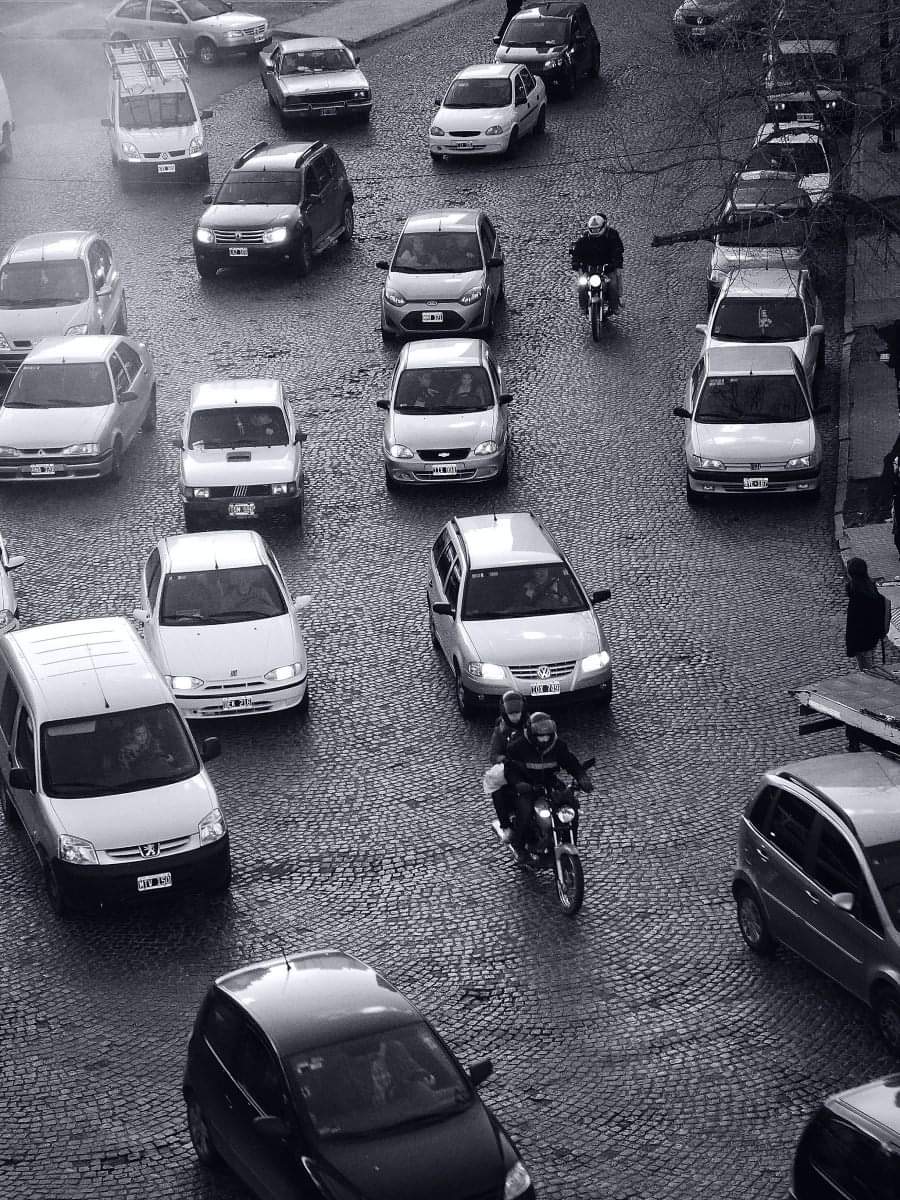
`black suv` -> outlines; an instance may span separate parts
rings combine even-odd
[[[338,241],[349,241],[354,229],[353,192],[343,164],[333,148],[320,141],[291,143],[270,147],[267,142],[260,142],[236,160],[216,194],[203,197],[208,206],[192,231],[197,270],[202,278],[213,278],[220,267],[270,263],[291,265],[299,276],[308,274],[314,257]]]
[[[792,1200],[895,1200],[900,1193],[900,1076],[892,1076],[830,1096],[810,1119],[798,1144],[793,1169]]]
[[[583,2],[537,3],[524,9],[511,20],[503,36],[493,38],[498,47],[494,60],[504,63],[525,63],[533,73],[541,76],[548,88],[554,87],[566,95],[573,95],[579,78],[600,76],[600,49],[598,39],[586,6]]]

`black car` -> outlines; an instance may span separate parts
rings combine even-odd
[[[585,3],[580,2],[545,2],[528,6],[512,18],[502,37],[493,38],[498,48],[494,57],[497,62],[526,64],[533,74],[541,75],[548,89],[556,88],[565,95],[573,95],[579,78],[600,76],[600,49],[597,36]]]
[[[209,279],[222,267],[286,263],[302,276],[309,272],[313,257],[337,242],[351,239],[354,226],[354,196],[343,163],[332,147],[320,141],[279,144],[270,148],[267,142],[260,142],[237,159],[214,196],[206,195],[203,202],[209,205],[193,229],[193,244],[198,274]]]
[[[900,1194],[900,1076],[895,1075],[836,1094],[825,1101],[811,1118],[799,1141],[793,1165],[792,1200],[895,1200]]]
[[[476,1087],[492,1072],[490,1060],[479,1061],[466,1072],[421,1013],[375,970],[344,952],[325,950],[257,963],[219,978],[209,990],[193,1027],[183,1085],[190,1137],[200,1162],[212,1166],[224,1159],[256,1196],[284,1200],[423,1200],[462,1200],[535,1200],[531,1180],[510,1137],[477,1095]]]

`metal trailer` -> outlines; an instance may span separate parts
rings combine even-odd
[[[845,728],[849,750],[856,752],[864,745],[882,752],[900,754],[900,668],[877,667],[871,670],[831,676],[819,682],[790,690],[801,706],[801,721],[799,732],[802,736],[830,729]],[[811,714],[813,719],[803,720]]]

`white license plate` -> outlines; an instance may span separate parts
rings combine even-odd
[[[437,312],[422,312],[422,324],[437,324],[443,322],[443,313],[439,311]]]
[[[253,35],[253,40],[256,42],[263,42],[266,40],[266,36],[265,32],[258,32]]]
[[[157,165],[157,170],[159,174],[164,174],[175,173],[176,168],[174,163],[161,163]]]
[[[470,141],[456,141],[452,143],[452,149],[465,150],[474,148],[475,143]]]
[[[170,871],[156,874],[137,877],[137,888],[139,892],[168,888],[172,886],[172,875]]]
[[[254,503],[230,503],[228,506],[228,515],[232,517],[254,517],[256,512],[256,507]]]
[[[767,489],[769,481],[767,477],[745,477],[743,483],[745,490],[752,490]]]
[[[812,122],[814,119],[814,113],[811,111],[801,111],[797,113],[797,120],[803,122]]]
[[[691,36],[699,38],[705,36],[705,29],[701,27],[694,27],[691,31]]]
[[[440,464],[442,465],[437,465],[432,468],[432,474],[435,475],[451,476],[457,474],[457,464]]]
[[[32,464],[30,467],[30,474],[33,476],[41,476],[54,475],[56,471],[56,468],[54,464]]]
[[[251,707],[253,700],[249,697],[239,697],[224,701],[223,708],[230,710],[246,709]]]
[[[245,247],[229,247],[229,257],[248,257],[248,249]]]
[[[334,116],[337,112],[337,106],[325,106],[317,111],[323,116]]]
[[[531,696],[541,696],[556,695],[560,694],[560,684],[557,682],[541,682],[531,684]]]

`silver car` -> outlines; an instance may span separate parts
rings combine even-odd
[[[401,352],[391,384],[390,398],[376,402],[386,412],[382,446],[387,490],[396,490],[399,485],[491,480],[503,485],[508,477],[509,436],[507,406],[513,398],[504,391],[501,370],[484,342],[477,339],[447,339],[407,344]]]
[[[612,671],[607,640],[592,607],[611,598],[608,588],[587,594],[559,546],[537,518],[530,513],[491,514],[449,520],[432,547],[427,592],[431,636],[453,671],[458,709],[466,717],[483,705],[495,706],[503,692],[513,689],[545,706],[556,700],[575,698],[609,704],[612,694]]]
[[[270,105],[277,110],[283,127],[295,119],[349,116],[365,122],[370,118],[372,105],[372,94],[368,80],[359,67],[359,56],[352,53],[338,38],[304,37],[279,41],[259,55],[261,82],[267,93]]]
[[[22,555],[10,555],[2,535],[0,535],[0,634],[16,629],[19,623],[19,611],[15,588],[11,572],[23,565],[26,560]]]
[[[376,265],[388,272],[381,299],[381,331],[385,341],[405,335],[427,333],[442,335],[463,332],[492,336],[496,311],[504,296],[504,261],[502,248],[493,224],[483,211],[462,209],[434,209],[412,214],[405,223],[390,263],[380,260]]]
[[[245,11],[237,11],[225,0],[124,0],[106,17],[106,28],[112,40],[167,38],[177,37],[188,52],[194,54],[203,65],[216,64],[222,55],[236,52],[254,54],[269,40],[268,23],[265,18]]]
[[[139,431],[150,432],[156,429],[157,399],[154,365],[147,347],[133,339],[109,335],[47,340],[29,355],[17,372],[0,406],[0,482],[120,478],[123,456]]]

